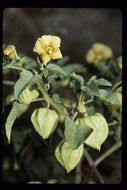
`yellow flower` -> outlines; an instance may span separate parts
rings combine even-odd
[[[12,59],[17,56],[15,49],[15,46],[13,45],[8,45],[4,51],[3,51],[5,56],[6,54],[10,60],[11,59]]]
[[[42,60],[44,65],[46,66],[47,63],[52,59],[57,59],[62,58],[62,55],[59,48],[60,46],[61,39],[59,37],[55,36],[47,35],[43,35],[42,37],[37,39],[35,46],[33,49],[33,51],[39,54]]]
[[[101,61],[103,61],[113,57],[113,54],[111,48],[104,44],[100,43],[94,43],[91,49],[89,49],[86,55],[86,59],[88,63],[94,63],[96,64],[100,62]]]

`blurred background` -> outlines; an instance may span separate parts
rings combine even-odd
[[[15,45],[17,51],[36,59],[37,54],[32,51],[37,38],[43,35],[58,35],[61,39],[61,51],[63,56],[69,56],[69,63],[79,63],[85,65],[87,64],[85,58],[86,53],[93,43],[97,42],[104,43],[110,47],[113,51],[114,57],[115,59],[122,54],[122,14],[120,9],[96,8],[6,8],[3,12],[3,43],[7,45],[11,44]],[[3,144],[4,148],[3,153],[3,179],[5,183],[27,183],[31,181],[40,181],[43,183],[74,183],[75,179],[75,170],[67,174],[63,167],[57,162],[54,156],[54,148],[60,140],[55,132],[53,136],[47,140],[42,140],[40,136],[34,130],[30,120],[30,116],[39,103],[33,104],[29,108],[27,107],[23,109],[28,111],[20,115],[15,122],[12,133],[12,140],[11,144],[8,144],[5,134],[3,136]],[[102,163],[98,167],[106,183],[119,183],[121,178],[121,171],[120,173],[121,165],[121,151],[118,150]],[[13,85],[11,86],[3,85],[3,101],[6,105],[11,98],[13,91]],[[83,173],[82,180],[83,184],[89,171],[89,167],[87,162],[84,158],[82,168]],[[114,144],[115,142],[110,135],[102,147],[102,153]],[[12,73],[4,74],[4,80],[10,80],[15,81],[20,77],[13,71],[10,72]],[[87,148],[91,151],[91,155],[95,158],[101,154],[95,150]],[[61,92],[67,94],[66,97],[74,98],[72,93],[67,89]],[[98,105],[97,108],[103,111],[102,105]],[[96,179],[93,178],[90,183],[96,183]]]
[[[121,9],[96,8],[6,8],[3,12],[3,42],[6,44],[13,44],[17,47],[17,51],[20,51],[24,53],[28,56],[36,56],[32,49],[38,37],[46,34],[54,35],[58,35],[61,39],[62,42],[61,47],[62,54],[70,56],[70,61],[73,61],[81,63],[85,63],[85,55],[88,49],[91,47],[92,43],[97,42],[105,43],[112,48],[115,57],[121,55],[122,51],[122,26]]]

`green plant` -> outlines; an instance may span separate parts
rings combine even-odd
[[[3,64],[3,70],[12,69],[16,70],[20,76],[14,86],[14,93],[13,100],[9,103],[12,107],[6,119],[5,126],[6,135],[10,144],[11,140],[11,133],[13,133],[12,127],[21,109],[25,105],[29,105],[33,102],[40,102],[40,107],[35,109],[31,116],[31,121],[37,133],[44,139],[49,138],[58,128],[61,133],[62,140],[54,150],[56,158],[68,173],[77,166],[84,154],[89,164],[93,169],[99,178],[101,183],[104,183],[100,176],[96,167],[108,156],[116,150],[121,147],[121,119],[122,107],[121,96],[122,98],[121,89],[122,91],[120,79],[113,85],[106,78],[98,78],[94,75],[87,80],[80,74],[85,72],[85,66],[78,64],[71,64],[67,63],[70,57],[66,56],[62,57],[60,50],[60,38],[55,36],[45,35],[38,39],[33,50],[41,57],[37,57],[37,61],[29,57],[18,57],[14,46],[9,45],[8,47],[4,47]],[[97,151],[101,151],[101,146],[110,134],[114,134],[116,143],[98,158],[94,161],[87,150],[87,146],[97,150]],[[72,102],[55,91],[61,87],[69,86],[77,98],[76,102]],[[93,105],[97,102],[100,102],[102,106],[105,106],[107,110],[111,115],[112,122],[108,123],[108,119],[101,113],[96,112],[96,107]],[[60,125],[64,124],[64,133],[63,133]],[[115,126],[117,127],[110,131],[111,126]],[[59,59],[55,63],[54,59]],[[99,61],[98,65],[103,63]]]

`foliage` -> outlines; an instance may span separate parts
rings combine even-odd
[[[38,40],[34,49],[40,55],[41,59],[37,56],[37,60],[25,56],[21,58],[15,53],[14,57],[7,57],[6,51],[8,47],[4,47],[3,64],[3,70],[11,69],[12,70],[17,70],[18,78],[14,85],[13,99],[6,105],[3,111],[3,117],[5,117],[5,127],[3,123],[3,126],[9,143],[14,143],[15,151],[23,157],[24,153],[31,145],[33,141],[39,136],[31,138],[30,134],[39,134],[43,143],[47,146],[50,146],[49,139],[56,135],[55,131],[57,131],[59,138],[63,138],[56,143],[56,144],[52,142],[53,151],[58,162],[65,168],[68,173],[74,169],[81,162],[84,154],[91,167],[91,157],[87,151],[88,147],[101,152],[101,146],[112,132],[113,132],[116,143],[121,140],[121,125],[122,103],[122,88],[120,75],[118,75],[121,71],[121,65],[111,59],[108,65],[109,60],[105,60],[105,62],[98,62],[95,67],[101,71],[101,76],[99,79],[95,74],[88,79],[83,76],[84,73],[89,71],[82,65],[75,63],[70,64],[68,56],[58,57],[51,58],[55,53],[55,47],[59,52],[60,40],[58,46],[54,44],[60,39],[50,36],[51,40],[55,39],[53,42],[53,47],[49,39],[49,34],[45,41],[42,49],[39,49]],[[15,129],[15,123],[16,118],[21,117],[29,108],[29,105],[33,106],[33,111],[27,120],[31,121],[30,131],[26,128],[24,128],[24,132],[20,129]],[[65,88],[66,87],[70,88],[73,94],[78,98],[73,102],[58,91],[61,87]],[[105,118],[105,114],[97,112],[95,104],[99,102],[111,116]],[[21,131],[21,137],[27,144],[24,149],[19,135],[19,141],[17,141],[19,133],[14,136],[16,130]],[[108,79],[111,72],[111,77],[113,77],[117,74],[116,81],[113,85]],[[7,108],[8,105],[11,105],[11,109],[7,115]],[[33,180],[27,183],[41,183],[41,182]],[[21,106],[23,109],[20,116],[18,115],[21,110]],[[112,131],[110,126],[116,126]],[[28,106],[25,110],[23,107],[24,105]],[[20,160],[17,166],[20,167]],[[62,58],[55,61],[53,60],[59,58]],[[40,44],[43,45],[43,39]],[[32,105],[35,101],[35,107]],[[46,49],[48,45],[50,49]],[[47,55],[48,59],[44,59]],[[111,125],[107,123],[111,121]],[[119,143],[118,149],[121,145]],[[112,152],[116,150],[117,149],[113,149]],[[61,126],[65,126],[62,129]],[[51,183],[50,179],[48,183]]]

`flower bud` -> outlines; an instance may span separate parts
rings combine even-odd
[[[5,56],[6,55],[7,55],[9,59],[14,59],[12,58],[16,57],[16,55],[15,46],[13,45],[8,45],[4,51],[3,51]]]
[[[43,137],[43,139],[47,139],[55,130],[58,122],[58,116],[56,112],[55,111],[48,108],[37,108],[39,109],[35,109],[31,117],[31,120],[35,129],[39,134],[39,135]]]
[[[79,162],[83,153],[83,144],[80,145],[77,149],[73,150],[69,147],[69,143],[64,139],[65,140],[62,140],[56,148],[55,151],[55,155],[57,159],[61,164],[67,171],[68,173],[73,169],[74,169]]]

